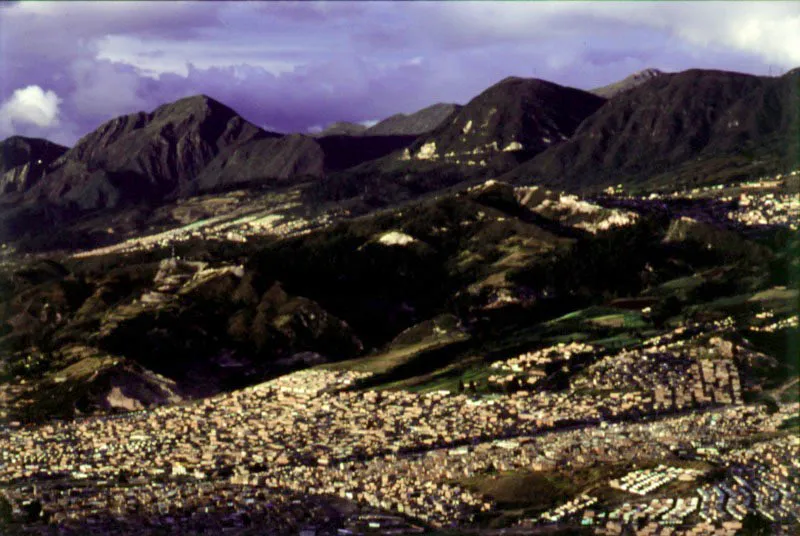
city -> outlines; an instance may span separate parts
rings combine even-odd
[[[794,2],[383,2],[142,2],[3,2],[0,12],[0,536],[264,536],[528,536],[761,536],[800,535],[800,45],[800,3]]]

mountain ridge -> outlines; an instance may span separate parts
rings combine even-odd
[[[638,183],[684,166],[688,180],[702,176],[703,169],[696,159],[733,158],[743,154],[748,147],[760,145],[762,137],[778,136],[765,153],[772,159],[786,151],[781,145],[791,137],[790,126],[798,108],[792,108],[792,99],[797,99],[798,81],[788,76],[775,79],[725,71],[695,69],[655,77],[615,97],[578,127],[572,139],[533,158],[508,174],[507,180],[535,182],[578,189],[620,183]],[[761,104],[747,101],[758,100],[761,94]]]
[[[365,132],[368,127],[362,124],[345,121],[339,121],[332,123],[320,132],[313,134],[314,137],[322,137],[330,135],[359,135]]]
[[[363,136],[419,136],[430,132],[436,128],[451,115],[461,109],[461,105],[450,103],[437,103],[411,113],[397,113],[383,119],[369,127],[362,124],[345,121],[334,122],[320,132],[313,136],[322,137],[337,135]]]
[[[370,161],[329,178],[322,185],[322,197],[334,200],[349,196],[362,196],[372,206],[381,206],[454,186],[459,183],[490,178],[511,170],[548,147],[569,138],[580,122],[603,105],[605,99],[584,91],[533,78],[507,77],[481,92],[430,133],[420,136],[406,148],[383,158]]]
[[[365,130],[364,134],[376,136],[381,135],[409,135],[418,136],[426,134],[434,130],[455,113],[463,107],[453,103],[437,103],[408,114],[395,114],[384,119]]]
[[[5,172],[0,200],[10,208],[5,221],[27,211],[31,214],[8,224],[8,228],[24,228],[41,216],[60,224],[83,213],[124,207],[139,203],[162,204],[178,198],[233,188],[313,182],[321,194],[314,198],[336,201],[349,197],[372,198],[382,206],[458,184],[501,176],[511,182],[555,185],[572,190],[597,189],[614,183],[663,185],[682,184],[711,176],[743,177],[778,166],[791,167],[799,151],[789,141],[797,130],[797,70],[772,78],[722,71],[694,69],[674,74],[649,69],[625,78],[641,82],[606,100],[591,93],[537,79],[507,77],[478,94],[465,106],[438,103],[407,116],[395,115],[382,122],[412,118],[417,114],[447,116],[434,130],[420,136],[373,136],[376,125],[355,136],[343,135],[314,136],[268,132],[247,121],[229,107],[202,93],[162,105],[149,112],[139,112],[111,119],[80,139],[71,149],[55,146],[33,173],[18,166]]]

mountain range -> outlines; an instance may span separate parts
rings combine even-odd
[[[508,77],[461,105],[439,104],[371,126],[338,123],[317,135],[265,131],[210,96],[197,95],[108,121],[70,147],[15,135],[0,146],[0,534],[363,534],[635,533],[797,533],[796,470],[800,363],[800,158],[800,69],[774,78],[702,69],[673,73],[647,70],[606,87],[586,92],[539,79]]]
[[[341,123],[317,136],[268,132],[247,121],[230,108],[204,95],[185,98],[158,108],[112,119],[67,148],[42,140],[13,137],[3,142],[0,194],[4,240],[13,240],[18,231],[66,224],[88,214],[140,205],[155,206],[205,193],[253,187],[277,187],[288,184],[314,184],[312,199],[332,202],[361,198],[382,206],[479,179],[499,177],[517,184],[541,184],[576,192],[596,191],[614,184],[668,189],[718,179],[731,180],[796,166],[798,159],[798,106],[800,78],[796,69],[780,77],[762,77],[730,72],[695,69],[674,74],[648,69],[611,85],[588,92],[536,79],[509,77],[486,89],[465,105],[437,104],[409,115],[397,114],[364,129]]]
[[[212,97],[200,95],[110,120],[68,148],[42,140],[14,137],[2,142],[0,218],[0,375],[19,387],[18,417],[29,420],[171,403],[254,384],[299,368],[322,364],[376,368],[376,383],[456,384],[475,370],[487,375],[487,360],[512,356],[539,344],[585,339],[601,346],[641,340],[689,318],[718,320],[731,313],[750,323],[766,295],[789,311],[798,247],[784,221],[743,225],[751,215],[735,202],[743,193],[740,178],[798,168],[800,71],[773,78],[719,71],[691,70],[679,73],[643,73],[602,91],[585,91],[541,80],[512,77],[499,81],[463,105],[435,105],[413,114],[393,116],[368,129],[334,128],[320,136],[264,131]],[[788,198],[797,181],[774,181],[764,206]],[[657,190],[681,190],[683,197],[659,196]],[[611,186],[622,195],[592,195]]]
[[[580,125],[571,139],[525,163],[508,175],[521,182],[536,181],[577,189],[584,189],[616,182],[626,184],[647,181],[653,186],[668,188],[716,177],[720,170],[732,175],[726,178],[742,178],[797,164],[797,146],[799,118],[800,76],[792,72],[776,79],[721,71],[690,70],[684,72],[654,77],[614,98]]]

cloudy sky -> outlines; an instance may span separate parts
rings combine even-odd
[[[649,66],[672,72],[692,67],[727,69],[765,75],[780,73],[800,65],[800,2],[433,2],[190,2],[0,2],[0,138],[15,134],[43,137],[69,145],[111,117],[156,108],[159,104],[201,92],[222,101],[259,126],[283,132],[309,132],[338,120],[367,122],[399,112],[411,112],[439,101],[464,103],[490,85],[509,75],[541,78],[585,89],[602,86]]]

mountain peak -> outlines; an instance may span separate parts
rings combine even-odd
[[[636,80],[643,79],[647,79],[656,77],[665,73],[657,68],[647,68],[632,74],[629,78],[638,79]]]
[[[190,104],[206,106],[224,106],[221,102],[205,94],[196,94],[184,97],[165,105],[166,106],[186,105]]]
[[[25,146],[48,145],[61,147],[61,146],[43,138],[30,137],[19,135],[12,135],[0,141],[0,147],[21,146]]]
[[[526,80],[526,78],[521,77],[513,75],[504,78],[500,80],[497,84],[501,84],[514,82],[519,81]]]
[[[512,76],[503,79],[474,98],[439,128],[427,136],[418,139],[408,151],[400,156],[400,160],[426,160],[458,165],[478,170],[485,167],[494,171],[516,165],[522,159],[529,158],[553,144],[557,144],[570,137],[581,121],[593,113],[604,103],[605,99],[580,90],[533,78],[524,78]]]
[[[517,84],[524,84],[528,86],[534,87],[538,85],[545,86],[555,86],[555,83],[533,77],[507,76],[492,86],[490,87],[500,87]]]
[[[1,141],[0,142],[0,146],[4,146],[8,145],[9,146],[17,144],[24,143],[29,140],[34,138],[28,138],[24,136],[18,135],[13,135],[8,137]]]
[[[201,94],[183,98],[160,106],[150,113],[140,112],[112,119],[84,137],[69,151],[53,164],[54,170],[48,177],[47,185],[42,186],[46,198],[56,203],[75,203],[83,209],[107,208],[120,203],[163,198],[178,192],[197,177],[202,169],[224,149],[258,138],[278,136],[266,132],[248,122],[227,106],[206,95]],[[39,196],[39,192],[30,192],[31,197]]]
[[[655,68],[646,68],[630,75],[623,79],[608,85],[590,90],[591,93],[606,98],[611,98],[622,92],[629,90],[650,80],[667,74],[660,70]]]
[[[215,115],[226,118],[231,118],[238,115],[234,110],[222,103],[204,94],[199,94],[182,98],[175,101],[158,107],[152,113],[153,117],[189,115],[198,113],[204,116]]]

